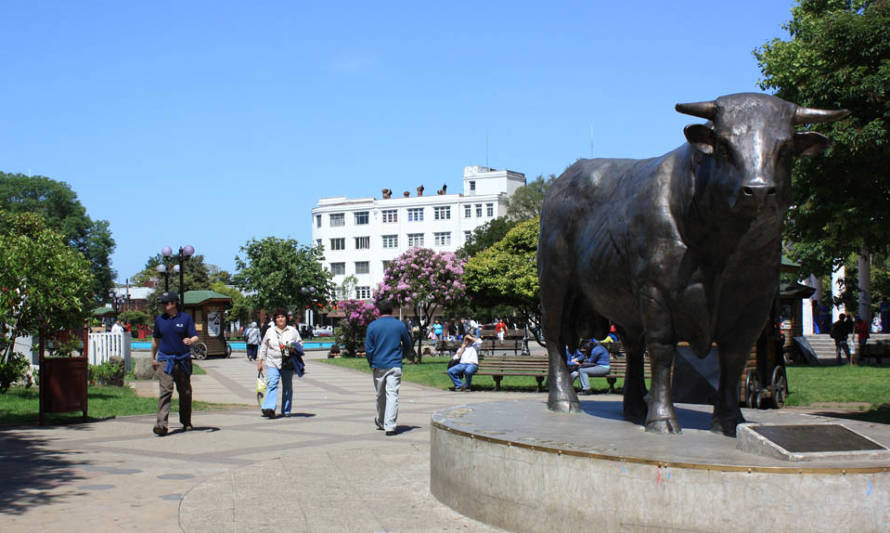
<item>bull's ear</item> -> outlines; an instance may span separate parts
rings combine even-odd
[[[706,125],[702,124],[687,125],[684,129],[684,133],[689,143],[699,151],[706,154],[713,154],[715,142],[713,130]]]
[[[794,136],[794,156],[811,156],[821,154],[827,147],[830,141],[824,136],[816,132],[808,131],[810,132],[797,132]]]

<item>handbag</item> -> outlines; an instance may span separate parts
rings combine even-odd
[[[257,394],[257,400],[259,405],[262,405],[263,400],[267,387],[266,380],[261,369],[258,373],[256,386]]]
[[[460,360],[461,359],[451,359],[448,364],[448,368],[451,368],[459,364]]]

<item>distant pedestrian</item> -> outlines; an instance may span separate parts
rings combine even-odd
[[[261,334],[256,322],[255,321],[250,323],[248,327],[244,331],[244,337],[246,342],[247,356],[248,360],[253,361],[257,360],[258,349],[261,339]]]
[[[376,414],[374,422],[377,429],[384,430],[387,436],[395,435],[398,412],[398,400],[402,371],[402,359],[406,357],[411,358],[412,352],[412,338],[406,326],[392,315],[393,306],[389,300],[381,300],[376,304],[381,315],[368,326],[366,337],[366,355],[369,365],[373,370],[373,377],[377,401]]]
[[[495,326],[495,332],[497,336],[499,342],[503,342],[507,329],[506,325],[502,319],[498,319],[498,320]]]
[[[851,356],[848,341],[849,332],[847,322],[847,317],[845,314],[841,314],[838,320],[832,324],[830,336],[834,339],[836,350],[836,355],[838,364],[842,363],[842,351],[846,356],[851,362]]]
[[[869,323],[860,317],[856,319],[855,327],[855,331],[857,335],[858,344],[857,353],[857,360],[861,363],[862,359],[862,355],[870,334]]]
[[[191,415],[192,392],[190,382],[190,376],[192,371],[190,346],[199,340],[192,316],[178,309],[178,295],[174,292],[163,292],[160,301],[165,311],[155,319],[151,352],[152,356],[152,365],[156,368],[164,364],[159,373],[159,392],[157,421],[153,430],[156,435],[163,436],[168,433],[168,419],[174,383],[179,397],[179,418],[183,431],[192,430]]]
[[[443,331],[443,327],[439,320],[436,320],[433,325],[432,330],[436,340],[440,340],[442,339]]]
[[[113,325],[112,326],[110,332],[113,333],[123,333],[125,330],[120,319],[117,319]]]

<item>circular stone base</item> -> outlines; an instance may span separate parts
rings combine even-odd
[[[653,434],[621,418],[621,401],[583,401],[581,414],[550,413],[544,402],[519,400],[457,406],[433,414],[431,437],[431,494],[463,515],[513,531],[660,531],[676,529],[686,531],[885,531],[890,519],[890,460],[887,456],[848,460],[817,459],[802,464],[736,450],[736,440],[710,431],[711,406],[679,404],[676,409],[683,431],[678,435]],[[790,410],[743,410],[747,421],[766,424],[840,423],[890,448],[890,430],[887,426],[796,413]]]

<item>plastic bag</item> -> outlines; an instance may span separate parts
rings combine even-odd
[[[260,370],[258,373],[256,386],[257,394],[257,400],[259,405],[262,405],[263,400],[267,387],[266,381],[263,372]]]

